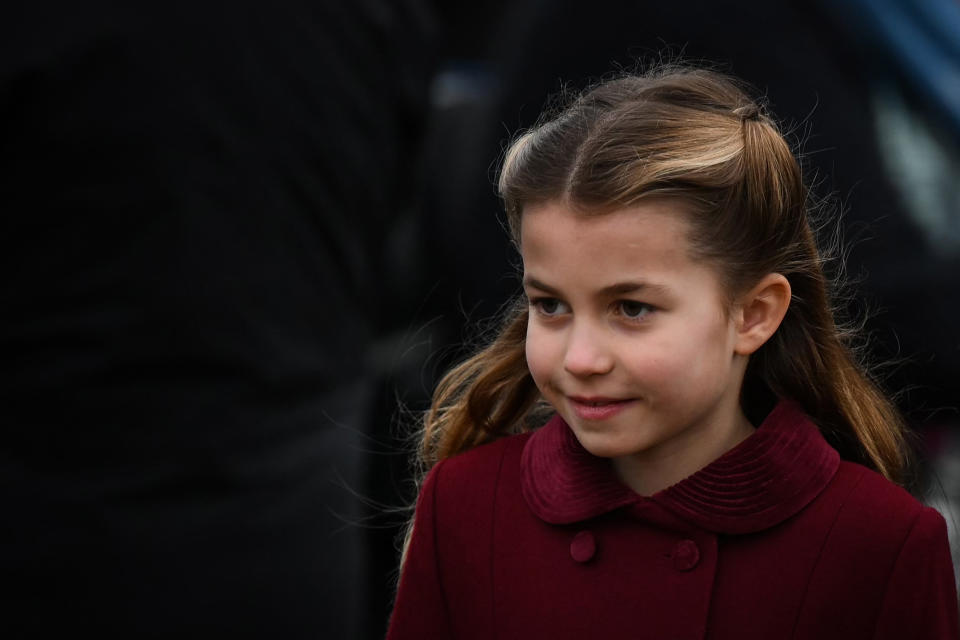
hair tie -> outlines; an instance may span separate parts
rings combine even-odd
[[[749,104],[733,110],[733,114],[739,117],[742,121],[751,120],[758,120],[761,115],[757,106],[753,104]]]

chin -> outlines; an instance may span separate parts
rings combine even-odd
[[[583,448],[593,456],[604,458],[615,458],[624,456],[635,452],[637,447],[632,447],[611,437],[607,434],[597,433],[592,433],[579,429],[574,429],[574,433]]]

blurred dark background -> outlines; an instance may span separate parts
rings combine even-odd
[[[236,637],[378,638],[385,632],[396,573],[398,535],[413,497],[409,436],[439,374],[456,359],[519,286],[494,187],[498,158],[508,137],[533,123],[549,97],[563,87],[580,88],[610,71],[666,56],[713,62],[756,85],[803,154],[805,174],[819,196],[836,200],[850,251],[848,275],[857,286],[848,311],[867,320],[872,360],[895,363],[879,371],[910,420],[924,455],[917,490],[946,515],[956,548],[960,473],[960,301],[960,6],[952,0],[633,3],[620,1],[443,3],[418,0],[121,3],[99,0],[79,6],[63,2],[7,3],[0,11],[0,261],[0,363],[0,506],[0,574],[12,613],[0,619],[3,637],[47,637],[62,629],[141,637],[228,633]]]

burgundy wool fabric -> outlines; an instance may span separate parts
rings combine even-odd
[[[815,427],[793,404],[782,402],[748,439],[697,473],[651,497],[640,497],[616,479],[608,460],[589,455],[558,416],[535,432],[505,438],[440,463],[428,474],[419,496],[413,533],[388,634],[390,640],[433,638],[591,638],[753,640],[788,639],[960,639],[957,599],[944,519],[883,477],[859,465],[841,460]]]

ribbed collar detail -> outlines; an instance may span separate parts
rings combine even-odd
[[[584,450],[567,424],[557,415],[531,436],[524,447],[521,462],[522,493],[531,510],[541,519],[552,524],[567,524],[586,520],[628,505],[654,502],[686,521],[708,531],[733,534],[761,531],[777,524],[798,513],[826,487],[838,469],[840,456],[825,441],[817,428],[796,405],[782,400],[755,432],[731,450],[693,475],[648,498],[640,496],[618,480],[608,459],[596,457]]]

